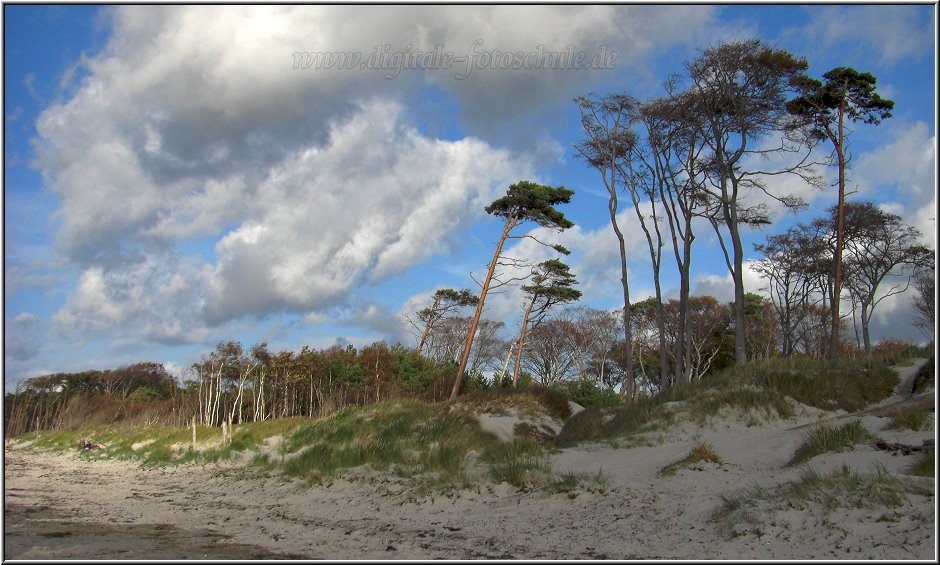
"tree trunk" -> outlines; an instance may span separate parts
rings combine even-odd
[[[535,304],[535,298],[534,296],[525,312],[520,333],[513,377],[513,387],[517,387],[521,364],[521,359],[524,348],[527,326],[530,314]]]
[[[872,355],[869,329],[869,324],[872,312],[869,302],[862,302],[861,307],[862,333],[864,348],[866,356],[870,356]]]
[[[725,222],[729,230],[732,246],[732,255],[733,267],[731,271],[734,288],[735,353],[735,365],[744,365],[747,361],[746,335],[745,294],[743,283],[743,246],[741,240],[737,212],[737,205],[735,181],[731,179],[734,195],[730,199],[726,198],[722,205],[725,216]]]
[[[476,311],[472,320],[461,361],[458,367],[450,397],[451,401],[457,398],[464,372],[470,355],[475,334],[483,309],[486,297],[502,248],[512,229],[518,224],[520,211],[514,215],[514,217],[507,221],[487,273],[481,292]]]
[[[836,144],[836,149],[838,161],[838,204],[836,234],[836,248],[834,258],[834,292],[831,307],[831,330],[829,348],[829,359],[834,360],[839,358],[841,354],[840,348],[839,327],[841,295],[842,257],[843,247],[845,184],[844,132],[843,124],[844,116],[844,99],[839,105],[838,140]]]
[[[621,397],[633,400],[635,384],[632,339],[632,328],[630,322],[631,315],[627,260],[626,255],[626,247],[623,234],[619,227],[616,217],[618,206],[618,201],[615,190],[611,190],[608,205],[610,216],[611,224],[617,238],[619,247],[621,274],[621,281],[623,290],[624,304],[623,315],[625,338],[625,372],[624,383],[621,389]]]

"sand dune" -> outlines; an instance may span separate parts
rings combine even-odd
[[[807,431],[799,426],[837,415],[805,407],[795,420],[759,423],[733,415],[715,418],[705,428],[686,425],[650,437],[657,445],[631,448],[594,444],[561,450],[551,457],[556,471],[601,472],[609,479],[607,487],[583,488],[569,493],[523,492],[505,483],[452,494],[419,496],[406,480],[361,467],[326,485],[307,488],[299,482],[238,466],[186,465],[147,469],[128,461],[82,459],[75,454],[57,455],[37,453],[7,441],[5,455],[5,529],[5,559],[90,558],[409,559],[936,559],[935,496],[911,494],[901,506],[825,510],[818,502],[797,509],[771,500],[755,506],[753,520],[731,532],[708,520],[725,498],[757,484],[771,490],[800,476],[800,469],[783,467]],[[902,477],[915,458],[860,444],[854,451],[815,457],[809,465],[823,473],[847,464],[859,472],[883,469]],[[668,477],[657,474],[663,467],[684,457],[700,440],[711,444],[724,462],[695,464]],[[865,427],[887,441],[919,445],[935,433],[885,430],[889,419],[871,414],[863,416]],[[885,405],[905,396],[900,392]]]

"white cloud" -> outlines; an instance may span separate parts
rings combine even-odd
[[[244,314],[258,314],[277,307],[308,310],[328,307],[358,284],[380,282],[448,248],[448,236],[482,216],[482,209],[505,185],[530,171],[526,162],[471,138],[450,142],[428,139],[400,122],[401,106],[378,101],[367,104],[348,122],[334,126],[327,145],[306,150],[274,170],[258,191],[258,203],[250,219],[224,237],[216,247],[219,260],[207,277],[206,318],[214,324]]]
[[[207,331],[196,315],[198,302],[198,264],[192,260],[167,255],[150,257],[124,269],[107,269],[98,265],[83,270],[76,289],[68,296],[65,304],[52,318],[56,333],[66,339],[90,339],[118,334],[124,337],[141,337],[168,344],[201,342],[208,337]]]

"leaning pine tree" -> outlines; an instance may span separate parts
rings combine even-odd
[[[510,186],[506,194],[485,208],[486,212],[504,219],[503,231],[497,245],[480,293],[476,311],[472,319],[463,354],[456,375],[450,398],[455,399],[459,392],[462,380],[470,355],[474,337],[482,314],[486,297],[492,281],[495,270],[501,256],[506,239],[528,237],[511,235],[513,230],[527,220],[541,226],[562,231],[575,225],[556,209],[556,205],[570,202],[573,191],[562,186],[556,187],[541,185],[528,181],[521,181]],[[560,246],[553,246],[557,251],[567,254],[567,250]]]
[[[521,287],[529,299],[524,315],[520,331],[513,378],[513,386],[517,386],[521,368],[521,363],[528,326],[536,327],[554,305],[577,301],[581,296],[581,292],[571,287],[577,283],[574,275],[570,273],[568,265],[555,258],[541,263],[534,268],[532,279],[533,284]]]

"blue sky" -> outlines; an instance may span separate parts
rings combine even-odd
[[[626,91],[639,98],[660,96],[663,81],[702,49],[720,41],[755,38],[807,58],[813,77],[839,65],[875,73],[880,93],[896,102],[894,116],[878,127],[856,126],[852,139],[851,197],[873,200],[922,230],[926,243],[936,244],[936,10],[934,5],[566,6],[325,6],[4,6],[4,383],[50,372],[112,367],[144,360],[185,368],[222,340],[237,339],[247,346],[266,341],[272,351],[378,341],[415,343],[402,316],[420,307],[438,287],[472,287],[471,273],[482,274],[501,226],[482,209],[514,182],[525,179],[572,188],[577,193],[563,211],[578,225],[559,239],[574,251],[570,259],[589,307],[620,307],[616,250],[600,177],[576,158],[573,146],[582,135],[574,96]],[[294,52],[359,52],[365,58],[387,43],[389,53],[435,49],[465,57],[477,41],[476,52],[575,51],[617,53],[612,69],[475,69],[461,80],[465,67],[404,71],[389,80],[383,70],[293,69]],[[713,236],[702,229],[695,248],[693,292],[731,299],[730,283]],[[773,225],[747,235],[748,260],[757,258],[749,244],[820,214],[835,201],[832,189],[816,193],[790,179],[778,188],[803,194],[811,206],[797,216],[776,211]],[[881,303],[873,335],[915,339],[908,294]],[[644,240],[630,238],[631,292],[639,299],[653,292]],[[489,299],[487,315],[516,330],[521,297],[510,292]],[[675,275],[667,262],[663,288],[675,294]],[[762,281],[748,272],[748,290],[758,291]]]

